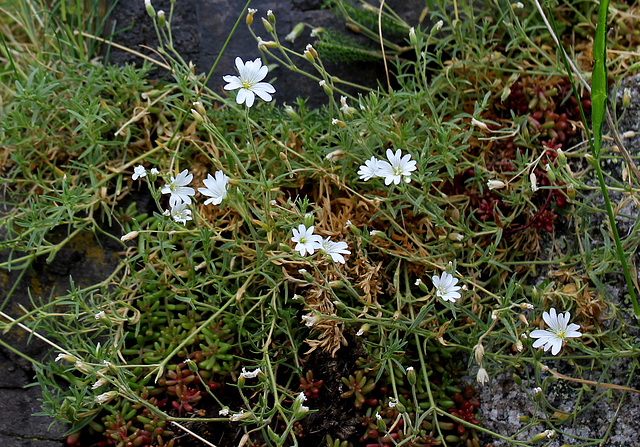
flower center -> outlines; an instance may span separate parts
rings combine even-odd
[[[242,80],[242,87],[245,89],[250,90],[252,88],[253,84],[252,82],[246,80]]]

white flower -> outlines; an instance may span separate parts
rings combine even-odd
[[[306,256],[307,252],[312,255],[316,250],[321,248],[322,240],[321,236],[313,234],[314,226],[307,228],[304,224],[300,224],[297,229],[293,229],[293,234],[292,241],[297,243],[294,249],[299,252],[301,256]]]
[[[298,395],[296,398],[301,403],[306,401],[307,399],[306,395],[303,392],[299,394]]]
[[[95,319],[98,320],[105,318],[106,316],[104,311],[97,312],[94,316]]]
[[[150,171],[151,174],[155,175],[159,175],[160,172],[159,171],[157,168],[152,168]]]
[[[400,148],[394,153],[391,149],[387,149],[386,153],[389,161],[380,161],[378,165],[378,176],[385,178],[385,185],[390,185],[392,182],[397,185],[399,184],[404,175],[406,183],[410,181],[411,172],[417,169],[416,161],[411,159],[411,155],[407,154],[403,157]]]
[[[389,407],[392,408],[396,407],[399,403],[398,399],[396,398],[391,398],[388,404]]]
[[[367,160],[364,165],[361,165],[359,170],[357,173],[360,177],[361,180],[367,181],[371,179],[371,178],[375,178],[379,176],[378,172],[381,162],[375,157],[371,157],[371,159]]]
[[[169,184],[164,186],[161,190],[161,194],[170,194],[169,203],[172,208],[178,204],[182,203],[191,204],[191,196],[195,195],[195,190],[192,188],[187,186],[193,180],[193,174],[189,174],[187,168],[178,174],[176,178],[172,176]]]
[[[236,97],[236,102],[239,104],[246,103],[246,107],[251,107],[255,100],[256,95],[265,101],[271,101],[272,98],[271,93],[275,93],[275,88],[270,84],[266,82],[260,82],[265,78],[268,73],[268,66],[263,66],[260,58],[245,63],[239,56],[235,61],[239,76],[225,75],[223,78],[228,84],[224,86],[224,90],[231,90],[240,89]]]
[[[139,166],[134,167],[134,172],[131,178],[135,181],[136,180],[140,178],[146,177],[147,173],[145,167],[141,165],[137,165]]]
[[[180,203],[171,209],[171,216],[175,222],[181,223],[185,226],[187,221],[192,220],[191,213],[192,213],[190,209],[188,209],[186,203]]]
[[[302,317],[302,321],[304,322],[307,327],[312,327],[317,322],[317,318],[315,316],[311,315],[303,315]]]
[[[205,186],[204,188],[198,188],[198,191],[204,195],[211,197],[204,202],[205,206],[211,203],[218,206],[227,195],[227,189],[229,181],[229,177],[219,170],[215,172],[215,178],[209,173],[207,179],[202,180]]]
[[[478,371],[476,380],[479,384],[484,385],[489,382],[489,376],[485,368],[481,367]]]
[[[443,26],[444,24],[443,20],[440,20],[436,23],[435,28],[436,30],[440,30]]]
[[[243,367],[240,376],[246,379],[248,378],[249,379],[254,378],[258,376],[258,374],[262,372],[260,368],[255,369],[255,370],[250,372],[248,371]]]
[[[442,272],[440,277],[434,275],[432,278],[433,284],[436,289],[436,295],[445,301],[454,302],[462,296],[458,291],[462,288],[456,285],[458,281],[454,276],[446,272]]]
[[[223,416],[227,416],[229,413],[229,408],[225,407],[226,408],[222,408],[219,412],[219,415],[225,417]]]
[[[497,180],[488,180],[487,183],[489,190],[498,189],[504,188],[506,185],[504,182]]]
[[[533,344],[534,348],[542,347],[546,351],[551,348],[551,354],[556,355],[560,352],[563,342],[566,338],[571,338],[580,337],[582,334],[576,330],[581,327],[573,323],[569,324],[570,313],[558,314],[555,308],[551,308],[549,312],[543,312],[543,318],[550,330],[535,330],[531,332],[530,337],[538,339]]]
[[[335,242],[331,241],[329,237],[325,238],[327,239],[322,240],[320,250],[327,255],[329,255],[334,262],[338,263],[345,264],[344,254],[348,254],[352,253],[348,249],[348,245],[345,241]]]

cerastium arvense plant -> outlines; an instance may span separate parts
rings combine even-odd
[[[605,443],[615,421],[601,438],[574,441],[564,427],[606,397],[622,402],[629,385],[613,385],[613,365],[633,373],[637,365],[636,323],[626,324],[627,304],[610,298],[604,286],[638,244],[638,223],[632,224],[626,238],[599,229],[596,217],[615,208],[601,209],[592,169],[601,188],[637,204],[637,185],[600,170],[600,161],[617,157],[597,147],[602,140],[594,119],[595,148],[587,148],[583,115],[602,112],[606,72],[593,73],[595,98],[567,79],[563,61],[552,49],[559,19],[583,18],[575,27],[587,36],[595,22],[593,6],[564,3],[550,23],[534,4],[437,2],[406,20],[384,5],[331,2],[351,29],[371,39],[353,42],[307,24],[279,31],[278,11],[256,11],[247,4],[236,22],[248,25],[263,56],[235,54],[237,72],[218,78],[183,60],[170,31],[176,2],[166,12],[144,2],[160,41],[158,52],[175,80],[150,83],[143,68],[102,66],[94,60],[98,29],[78,28],[82,23],[97,23],[94,5],[27,1],[1,19],[3,56],[0,160],[5,191],[1,267],[19,273],[2,302],[3,327],[25,329],[51,345],[51,355],[33,362],[43,394],[43,412],[69,424],[67,445],[168,446],[188,445],[479,446],[492,440],[525,446],[552,438],[589,445]],[[66,245],[87,233],[119,251],[115,269],[98,284],[71,284],[63,295],[33,296],[33,307],[18,314],[6,306],[18,284],[35,266],[53,262]],[[518,432],[499,433],[483,425],[481,391],[506,370],[530,401]],[[330,55],[343,59],[385,60],[390,74],[376,90],[341,80],[324,69]],[[281,106],[270,63],[317,81],[317,94],[327,98],[327,106],[313,111],[303,101]],[[557,406],[558,384],[585,386],[565,398],[574,404]],[[313,34],[303,52],[295,52],[286,42],[306,38]],[[620,36],[634,25],[620,12]],[[625,62],[616,56],[617,68],[637,61],[630,54]],[[574,56],[579,60],[588,52],[579,43]],[[598,32],[595,49],[601,53],[604,35]]]

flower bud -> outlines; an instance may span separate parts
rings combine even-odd
[[[415,285],[419,287],[421,291],[425,293],[429,293],[429,289],[427,285],[419,278],[418,278],[415,283]]]
[[[126,234],[121,237],[121,241],[124,242],[134,239],[139,235],[139,232],[137,231],[132,231]]]
[[[268,10],[267,13],[267,17],[268,21],[272,24],[274,24],[276,23],[276,19],[272,11],[273,10]]]
[[[407,379],[409,383],[411,386],[415,386],[417,379],[416,373],[413,367],[408,367],[406,371],[407,375]]]
[[[361,336],[365,334],[369,331],[370,327],[371,326],[367,323],[365,323],[365,324],[361,326],[361,328],[357,331],[356,336]]]
[[[409,40],[410,42],[413,47],[417,47],[418,45],[418,41],[414,27],[411,27],[409,30]]]
[[[282,445],[282,441],[280,436],[274,432],[271,426],[267,425],[267,429],[268,435],[272,442],[276,445]]]
[[[567,187],[567,196],[572,200],[574,200],[576,196],[576,192],[575,187],[571,182]]]
[[[328,85],[327,84],[325,80],[321,80],[320,82],[319,80],[319,84],[328,95],[332,95],[332,90],[330,86]]]
[[[487,183],[489,190],[498,189],[504,188],[506,185],[504,182],[497,180],[488,180]]]
[[[435,31],[439,31],[443,26],[444,24],[443,20],[440,20],[435,24],[434,29]]]
[[[304,217],[303,222],[306,228],[310,228],[310,227],[314,226],[314,218],[313,214],[309,213],[306,213]]]
[[[481,364],[485,353],[485,350],[481,342],[480,342],[474,346],[473,350],[474,358],[476,362],[476,363]]]
[[[522,386],[522,381],[521,377],[517,374],[513,373],[512,378],[515,383],[520,386]]]
[[[159,27],[164,27],[166,24],[165,12],[163,10],[159,10],[157,14],[158,24]]]
[[[263,18],[262,17],[262,22],[265,29],[268,33],[272,33],[273,31],[274,30],[272,25],[267,19]]]
[[[536,176],[534,172],[531,172],[529,176],[531,184],[531,188],[532,192],[536,192],[539,189],[537,185],[537,180]]]
[[[151,4],[151,0],[145,0],[145,8],[148,15],[153,19],[155,19],[156,15],[156,13],[152,5]]]
[[[309,44],[305,47],[305,51],[304,54],[307,59],[311,61],[309,62],[314,62],[315,59],[318,58],[318,54],[314,47],[310,44]]]
[[[625,109],[626,108],[630,105],[631,97],[631,93],[629,88],[625,88],[623,92],[622,105]]]
[[[325,28],[319,27],[317,27],[312,30],[310,34],[310,37],[317,37],[325,32]]]
[[[285,36],[285,40],[288,41],[293,42],[300,36],[303,31],[305,26],[304,23],[298,23],[292,30],[290,33]]]
[[[253,17],[254,15],[257,11],[257,9],[248,8],[246,19],[246,24],[250,26],[253,22]]]
[[[291,106],[287,105],[284,107],[284,111],[289,117],[290,118],[295,120],[299,120],[299,116],[297,113]]]
[[[567,162],[566,154],[560,149],[557,150],[557,155],[558,165],[560,166],[564,166],[568,163]]]
[[[115,391],[110,391],[99,395],[94,398],[95,402],[101,405],[103,405],[107,403],[117,396],[117,392]]]
[[[376,424],[378,428],[379,431],[383,433],[387,431],[386,423],[385,423],[380,414],[376,412],[376,416],[375,414],[376,420]]]
[[[195,120],[203,124],[204,120],[203,116],[194,109],[190,109],[192,110],[190,111]]]
[[[339,127],[344,128],[346,127],[346,123],[338,119],[334,119],[336,118],[332,119],[332,125],[335,125]]]

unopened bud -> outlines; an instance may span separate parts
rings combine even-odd
[[[567,189],[567,195],[571,200],[575,199],[576,195],[576,193],[575,186],[571,183],[567,186],[566,191]]]
[[[292,42],[293,42],[300,36],[303,31],[305,26],[304,23],[298,23],[292,30],[290,33],[285,36],[285,40]]]
[[[309,213],[308,213],[304,215],[303,222],[306,228],[310,228],[310,227],[314,226],[314,218],[313,214]]]
[[[480,342],[474,346],[473,350],[474,358],[476,362],[476,363],[481,364],[485,353],[485,350],[481,342]]]
[[[319,80],[319,84],[328,95],[332,95],[332,90],[330,86],[328,85],[327,84],[325,80],[321,80],[320,82]]]
[[[205,121],[204,120],[203,116],[194,109],[191,109],[191,113],[194,118],[197,121],[201,123]]]
[[[411,386],[415,386],[417,379],[416,373],[413,367],[408,367],[407,370],[407,379],[409,383]]]
[[[556,176],[554,171],[553,168],[549,168],[547,171],[547,175],[550,182],[553,184],[556,182]],[[551,165],[546,165],[549,166]]]
[[[356,336],[361,336],[365,334],[369,331],[370,327],[371,326],[367,323],[365,323],[365,324],[361,326],[361,328],[357,331]]]
[[[409,40],[410,42],[413,47],[417,47],[418,45],[418,41],[414,27],[411,27],[409,30]]]
[[[346,123],[343,121],[334,118],[333,120],[332,118],[332,125],[335,125],[339,127],[344,128],[346,127]]]
[[[379,431],[383,433],[387,431],[387,429],[386,424],[382,418],[379,413],[376,413],[376,424],[379,430]]]
[[[284,112],[292,119],[299,120],[299,116],[295,110],[290,106],[288,106],[288,105],[284,107]]]
[[[505,183],[499,180],[488,180],[487,183],[489,190],[498,189],[504,188],[506,185]]]
[[[158,26],[160,27],[164,27],[166,24],[165,12],[163,10],[159,10],[157,14]]]
[[[275,433],[271,427],[272,426],[267,425],[267,429],[268,435],[272,442],[276,445],[282,445],[282,441],[281,436]]]
[[[521,377],[517,374],[513,373],[512,378],[515,383],[520,386],[522,386],[522,381]]]
[[[311,37],[317,37],[325,32],[325,29],[321,27],[317,27],[312,30],[310,34]]]
[[[623,92],[622,105],[625,109],[626,108],[630,105],[631,97],[631,93],[629,88],[625,88]]]
[[[536,176],[534,172],[531,172],[529,176],[531,184],[531,188],[532,192],[536,192],[539,189],[537,185],[537,180]]]
[[[132,231],[126,234],[121,237],[121,241],[124,242],[134,239],[139,235],[139,232],[137,231]]]
[[[314,59],[318,58],[318,54],[314,47],[310,44],[308,44],[305,48],[305,56],[308,60],[310,58],[310,61],[312,62],[315,60]],[[308,58],[307,53],[311,56],[309,57]]]
[[[268,21],[272,24],[274,24],[276,23],[276,19],[272,11],[273,10],[268,10],[267,13],[267,17]]]
[[[263,18],[262,17],[262,22],[265,29],[268,33],[272,33],[273,31],[274,30],[272,25],[267,19]]]
[[[156,15],[156,13],[152,5],[151,4],[151,0],[145,0],[145,9],[148,15],[153,19],[155,19]]]
[[[565,166],[567,162],[566,154],[560,149],[557,150],[557,155],[558,165],[561,166]]]

